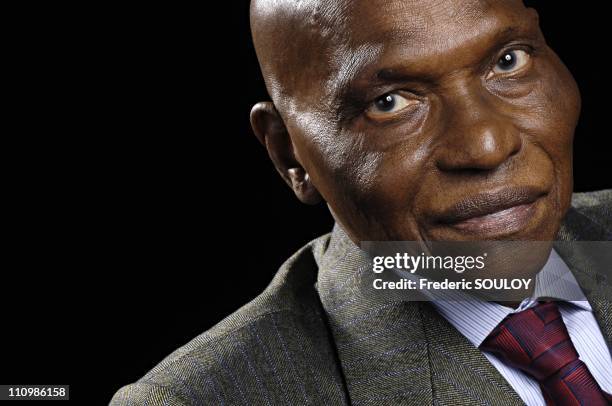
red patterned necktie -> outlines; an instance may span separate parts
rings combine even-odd
[[[548,405],[585,405],[592,406],[612,404],[612,396],[604,392],[595,380],[585,364],[581,361],[571,340],[557,306],[554,302],[544,302],[524,311],[509,315],[496,327],[480,346],[482,350],[494,353],[506,363],[525,372],[539,382]]]

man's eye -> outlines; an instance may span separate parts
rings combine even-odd
[[[372,118],[383,118],[395,115],[399,112],[416,103],[396,93],[388,93],[376,99],[365,112]]]
[[[522,50],[512,50],[506,52],[500,57],[495,66],[492,73],[498,74],[502,74],[517,71],[519,70],[528,64],[530,56],[528,53]]]

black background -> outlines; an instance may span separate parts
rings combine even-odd
[[[4,78],[11,89],[4,143],[5,259],[0,305],[4,316],[0,368],[0,384],[71,384],[71,398],[93,404],[106,404],[119,387],[139,378],[169,353],[208,328],[261,292],[284,260],[306,242],[330,230],[332,222],[325,206],[310,207],[299,204],[274,170],[263,149],[249,130],[248,113],[253,103],[267,99],[248,31],[248,2],[231,1],[193,7],[145,5],[33,6],[3,14],[13,27],[8,30],[4,59],[12,74]],[[583,93],[583,111],[575,142],[575,191],[586,191],[612,187],[608,167],[609,109],[602,99],[609,93],[607,53],[608,24],[605,13],[598,13],[589,6],[546,1],[530,1],[540,12],[542,26],[548,41],[572,71]]]

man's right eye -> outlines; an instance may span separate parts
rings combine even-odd
[[[370,105],[366,111],[366,114],[373,119],[382,119],[391,118],[413,105],[416,104],[416,101],[410,100],[396,93],[388,93],[378,98]]]

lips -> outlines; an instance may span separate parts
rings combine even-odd
[[[439,222],[457,229],[470,232],[486,232],[501,231],[519,228],[527,223],[534,211],[535,202],[546,193],[539,189],[528,187],[505,188],[494,192],[486,192],[467,197],[453,205],[438,216]]]

